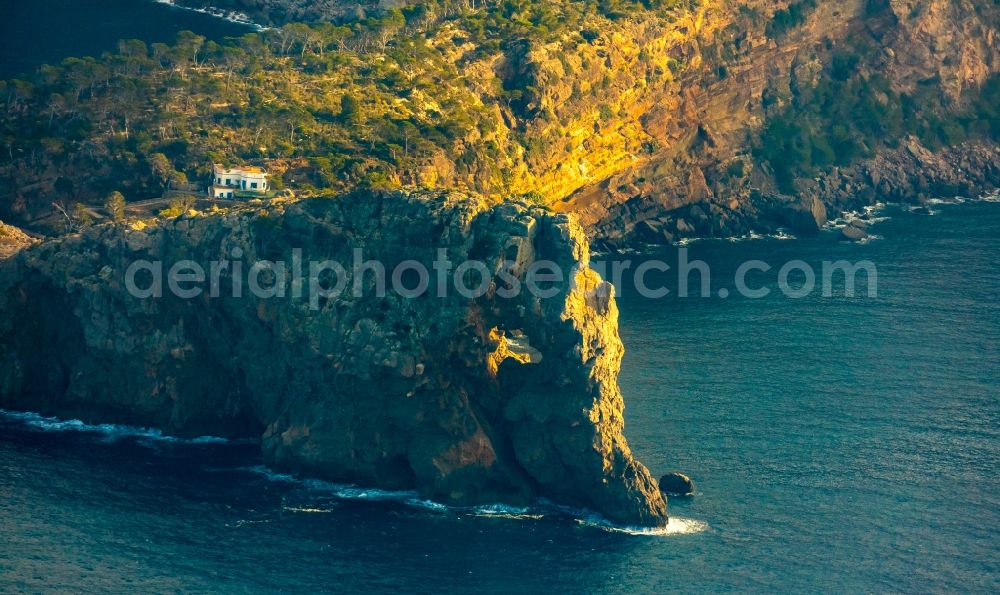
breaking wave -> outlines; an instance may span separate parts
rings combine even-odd
[[[963,204],[971,202],[985,202],[996,203],[1000,202],[1000,189],[972,198],[968,197],[957,196],[949,198],[931,198],[927,200],[925,204],[930,205],[946,205]]]
[[[598,517],[597,519],[578,519],[577,522],[582,525],[594,527],[609,532],[640,536],[656,536],[661,537],[699,533],[709,529],[709,525],[702,521],[676,517],[670,517],[666,527],[641,527],[621,526],[610,523]]]
[[[780,228],[774,233],[768,234],[764,233],[760,233],[752,231],[745,235],[729,239],[729,241],[748,241],[770,239],[783,241],[790,240],[797,240],[796,236],[784,229]]]
[[[422,498],[414,491],[398,491],[359,487],[355,485],[339,484],[316,479],[299,479],[291,475],[276,472],[261,465],[241,469],[261,476],[270,481],[297,484],[305,489],[344,500],[389,501],[436,513],[464,514],[479,517],[519,520],[537,520],[549,517],[572,517],[578,524],[610,532],[644,536],[669,536],[696,533],[706,530],[709,526],[702,521],[671,517],[666,527],[654,528],[617,525],[590,511],[564,506],[542,499],[532,506],[515,506],[496,503],[474,506],[457,506],[447,505]],[[289,512],[311,513],[328,512],[331,509],[318,506],[305,505],[293,507],[286,506],[282,509]]]
[[[697,242],[716,241],[738,242],[764,240],[777,240],[782,241],[799,239],[787,230],[780,227],[775,233],[760,233],[755,231],[751,231],[745,235],[714,238],[703,237],[683,238],[677,241],[673,242],[673,246],[683,247]]]
[[[0,417],[17,422],[26,427],[41,431],[52,432],[64,432],[69,431],[102,435],[102,441],[111,443],[125,438],[136,438],[147,441],[170,443],[199,444],[226,444],[234,442],[225,438],[213,436],[204,436],[187,439],[166,435],[157,429],[115,424],[89,424],[77,419],[64,420],[54,417],[48,417],[32,412],[17,412],[0,409]]]
[[[521,507],[499,504],[490,504],[473,507],[473,515],[483,517],[513,519],[517,520],[524,519],[542,519],[545,515],[539,510],[533,510],[529,507]]]
[[[186,6],[177,4],[175,0],[152,0],[157,3],[170,6],[177,9],[200,13],[237,24],[246,26],[257,31],[267,31],[269,28],[253,21],[247,14],[237,11],[223,9],[209,6],[202,8]]]
[[[843,212],[840,216],[830,220],[824,225],[825,230],[838,231],[857,221],[863,222],[867,225],[871,225],[883,222],[891,218],[883,213],[889,205],[883,202],[876,202],[875,204],[866,206],[859,211],[849,211]]]
[[[542,499],[530,506],[516,506],[497,503],[473,506],[457,506],[447,505],[423,498],[414,490],[387,490],[335,483],[318,479],[302,478],[272,470],[262,464],[249,467],[223,468],[207,468],[206,470],[220,472],[234,471],[255,474],[270,482],[290,484],[321,496],[330,496],[340,500],[373,501],[388,501],[434,513],[449,513],[479,517],[518,520],[537,520],[545,518],[570,517],[582,525],[612,532],[633,535],[658,536],[679,535],[704,531],[709,525],[699,521],[671,517],[667,526],[659,528],[636,527],[617,525],[588,510],[564,506]],[[64,420],[31,412],[17,412],[0,409],[0,417],[35,431],[48,432],[74,432],[99,435],[102,442],[112,443],[125,439],[138,439],[138,443],[207,444],[237,444],[242,442],[211,436],[184,439],[166,435],[156,429],[114,424],[89,424],[77,419]],[[284,506],[283,510],[293,513],[313,513],[330,512],[330,508],[306,504],[297,506]]]
[[[985,202],[1000,203],[1000,190],[995,190],[994,192],[983,195],[978,200]]]

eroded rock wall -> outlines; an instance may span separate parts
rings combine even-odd
[[[173,434],[259,437],[267,464],[308,475],[387,488],[415,488],[425,496],[449,503],[526,502],[540,496],[596,510],[616,522],[656,526],[666,521],[665,504],[646,468],[633,458],[623,434],[623,400],[616,381],[622,352],[612,288],[588,268],[588,247],[581,228],[571,217],[516,203],[491,206],[479,199],[457,194],[370,193],[268,205],[206,216],[191,214],[143,230],[102,224],[19,252],[0,267],[0,406],[97,421],[155,426]],[[431,273],[440,248],[454,265],[473,258],[495,273],[506,258],[515,277],[523,282],[531,262],[550,260],[566,273],[566,282],[553,284],[554,296],[543,300],[524,290],[505,300],[496,284],[483,296],[470,298],[453,291],[440,298],[434,292],[407,299],[390,290],[379,298],[374,275],[364,275],[361,297],[349,289],[339,296],[317,300],[286,298],[233,297],[230,272],[221,275],[219,296],[136,298],[125,289],[125,270],[138,259],[166,265],[189,259],[209,270],[211,261],[293,263],[298,249],[303,262],[335,260],[351,271],[355,248],[392,271],[403,260],[421,261]]]
[[[752,153],[758,131],[774,116],[816,82],[837,53],[859,39],[868,40],[877,51],[863,58],[864,73],[884,77],[895,92],[912,93],[919,87],[940,88],[954,106],[960,106],[999,69],[1000,43],[996,5],[976,0],[947,1],[929,0],[847,0],[817,3],[802,23],[777,39],[766,34],[765,22],[788,3],[747,1],[728,6],[705,2],[700,26],[684,26],[685,35],[676,35],[659,51],[647,43],[645,55],[672,56],[686,65],[675,81],[659,89],[653,85],[631,96],[641,98],[621,113],[637,113],[646,151],[627,150],[635,161],[579,186],[554,206],[559,210],[578,213],[590,236],[613,248],[633,243],[668,243],[678,237],[735,236],[783,223],[771,215],[775,201],[822,200],[832,214],[880,199],[917,201],[919,194],[949,193],[954,187],[971,196],[995,188],[1000,180],[990,162],[996,142],[969,141],[929,155],[926,147],[914,146],[913,138],[902,138],[893,146],[872,146],[873,155],[839,168],[828,168],[798,181],[796,196],[778,196],[771,170]],[[935,161],[932,172],[921,167],[929,160]]]

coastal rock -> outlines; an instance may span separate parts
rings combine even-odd
[[[682,218],[678,218],[676,222],[676,228],[678,233],[682,235],[693,235],[695,232],[695,228],[689,224]]]
[[[89,421],[155,427],[177,436],[213,435],[259,439],[267,465],[289,472],[389,489],[415,489],[424,497],[451,504],[528,503],[538,497],[595,510],[613,522],[656,527],[666,523],[666,503],[646,468],[634,458],[622,433],[624,403],[616,380],[622,357],[613,288],[588,267],[588,244],[576,219],[519,203],[491,204],[459,193],[364,193],[234,208],[225,213],[177,218],[140,230],[126,226],[100,225],[25,249],[0,264],[0,406]],[[544,299],[524,290],[507,299],[498,295],[507,282],[498,277],[478,296],[431,292],[414,298],[379,290],[373,273],[360,275],[356,291],[317,297],[318,290],[295,295],[294,263],[338,262],[350,273],[356,249],[391,272],[403,261],[422,262],[433,277],[439,248],[454,266],[473,258],[494,274],[504,261],[522,287],[532,262],[555,262],[563,275]],[[162,263],[165,270],[186,259],[209,270],[212,262],[228,262],[217,292],[182,298],[164,288],[163,296],[143,299],[126,290],[126,270],[134,262]],[[257,263],[286,263],[287,269],[258,271],[258,287],[290,286],[286,297],[255,295],[242,283],[242,298],[229,289],[238,278],[235,261],[247,272]],[[153,274],[136,276],[136,288],[153,288]],[[320,288],[334,288],[338,279],[316,275]]]
[[[846,240],[853,241],[859,241],[866,238],[868,235],[864,228],[857,226],[852,223],[846,226],[841,229],[841,237]]]
[[[689,174],[688,185],[688,195],[690,200],[695,201],[702,201],[713,197],[713,194],[707,183],[703,170],[695,166]]]
[[[825,225],[827,218],[827,210],[822,201],[813,196],[804,196],[797,198],[778,196],[772,199],[771,217],[780,223],[788,227],[795,232],[805,234],[814,234]]]
[[[674,238],[673,234],[669,230],[668,223],[658,220],[643,220],[637,226],[637,234],[640,240],[652,244],[670,244]]]
[[[659,481],[659,490],[663,493],[669,496],[688,496],[693,495],[695,488],[694,483],[687,475],[677,472],[673,472],[662,476]]]

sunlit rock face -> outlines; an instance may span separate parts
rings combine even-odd
[[[6,258],[14,254],[20,250],[37,242],[19,228],[6,224],[0,221],[0,259]]]
[[[666,522],[665,502],[646,468],[634,459],[623,435],[623,400],[616,381],[622,354],[613,289],[588,267],[588,247],[581,228],[571,217],[518,203],[491,205],[474,197],[444,193],[369,193],[244,208],[206,216],[194,213],[147,228],[101,225],[23,250],[2,262],[0,289],[0,406],[87,420],[153,426],[178,435],[216,435],[259,438],[268,465],[307,475],[386,488],[414,488],[427,497],[452,504],[523,503],[539,497],[593,509],[615,522],[659,526]],[[357,249],[366,261],[380,261],[390,273],[403,261],[421,262],[431,274],[429,294],[406,298],[389,289],[380,298],[374,275],[364,275],[358,289],[321,299],[255,296],[245,286],[242,297],[232,296],[233,262],[240,260],[244,269],[264,260],[289,264],[273,278],[261,277],[268,288],[275,278],[291,280],[296,262],[338,261],[350,272]],[[212,261],[231,263],[219,278],[219,296],[176,297],[164,288],[164,297],[140,299],[126,289],[126,269],[138,260],[171,264],[190,259],[208,270]],[[454,266],[471,259],[481,262],[492,276],[503,267],[511,274],[470,297],[453,290],[438,298],[435,263],[443,254]],[[551,297],[538,297],[525,287],[510,298],[511,278],[525,284],[533,263],[545,260],[562,270],[564,279],[545,285]]]
[[[994,189],[1000,178],[989,170],[996,136],[983,125],[960,131],[952,117],[975,102],[1000,70],[1000,7],[992,0],[761,0],[677,2],[531,2],[510,14],[496,3],[473,3],[466,10],[434,2],[373,34],[357,21],[411,2],[353,2],[349,0],[183,0],[183,4],[243,12],[262,23],[292,25],[242,40],[224,57],[164,64],[120,56],[130,67],[112,69],[110,79],[67,67],[34,81],[31,96],[14,93],[5,119],[11,140],[0,168],[0,217],[21,224],[45,225],[55,234],[64,221],[53,212],[53,197],[68,196],[96,205],[112,187],[135,199],[159,196],[167,180],[152,172],[176,168],[194,183],[205,176],[205,156],[219,151],[266,157],[275,180],[343,191],[371,172],[382,186],[462,189],[490,196],[524,196],[577,216],[595,245],[612,249],[696,237],[733,237],[787,226],[785,198],[819,200],[831,216],[892,196],[916,201],[919,194],[976,194]],[[114,89],[143,88],[128,105],[137,131],[167,131],[162,143],[184,140],[184,154],[176,157],[139,150],[133,159],[112,149],[120,124]],[[932,176],[912,167],[908,148],[914,134],[941,159]],[[798,139],[802,150],[764,151],[781,143],[766,132],[787,116],[796,131],[775,135]],[[217,92],[210,89],[251,64],[267,74]],[[328,27],[311,31],[303,22],[330,24],[343,19],[358,31],[348,41]],[[481,32],[492,18],[545,25]],[[81,81],[72,106],[64,104],[68,89],[45,80],[65,77]],[[304,143],[284,142],[289,127],[307,134]],[[270,104],[283,116],[276,120],[257,109]],[[109,151],[72,150],[74,141]],[[185,93],[173,94],[175,69]],[[803,112],[832,116],[809,123]],[[336,105],[346,100],[355,107],[342,114]],[[78,140],[58,143],[60,129]],[[157,110],[139,109],[150,101]]]

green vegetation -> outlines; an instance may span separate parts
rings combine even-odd
[[[197,201],[197,197],[190,195],[181,195],[171,200],[167,208],[160,211],[159,214],[160,217],[171,218],[177,217],[186,213],[194,207]]]
[[[798,0],[790,4],[787,8],[777,10],[768,24],[766,28],[766,33],[769,37],[776,38],[782,37],[790,30],[804,23],[807,18],[809,13],[817,7],[817,0]]]
[[[73,204],[72,213],[72,218],[81,226],[87,226],[93,224],[93,217],[84,204],[77,202]]]
[[[120,192],[114,191],[105,199],[105,209],[112,221],[117,224],[124,221],[126,202],[124,195]]]
[[[423,185],[427,171],[449,162],[447,183],[489,193],[506,193],[512,182],[507,170],[521,160],[536,163],[550,153],[552,145],[566,146],[558,130],[543,130],[562,116],[539,108],[541,92],[526,53],[531,44],[555,43],[571,53],[614,25],[608,24],[624,14],[666,22],[698,3],[690,0],[659,1],[605,0],[538,2],[507,0],[471,9],[463,2],[436,0],[344,23],[295,24],[218,43],[183,31],[173,46],[122,40],[116,53],[94,58],[70,58],[42,69],[29,80],[0,81],[0,213],[15,204],[21,214],[49,210],[53,192],[63,201],[99,204],[112,190],[140,200],[207,180],[212,162],[237,163],[269,158],[279,184],[282,178],[304,190]],[[606,75],[600,85],[576,96],[582,106],[617,92]],[[601,117],[614,118],[618,105],[609,100],[602,105]],[[492,71],[495,57],[505,58],[511,72]],[[469,68],[478,68],[479,76],[467,76]],[[577,114],[589,109],[566,107]]]
[[[734,79],[748,50],[746,28],[780,37],[803,22],[816,0],[799,0],[767,19],[761,11],[740,6],[731,23],[712,23],[710,18],[685,19],[701,0],[498,0],[472,5],[460,0],[431,0],[335,23],[294,24],[217,43],[186,31],[171,45],[122,41],[116,53],[43,67],[29,79],[0,82],[0,213],[30,219],[50,212],[55,201],[67,222],[75,222],[72,204],[104,205],[115,220],[109,195],[139,199],[191,191],[207,181],[212,163],[236,164],[267,159],[275,191],[286,185],[311,195],[350,189],[439,185],[542,202],[573,188],[565,177],[588,181],[620,163],[627,152],[652,156],[667,145],[661,137],[622,138],[618,130],[642,136],[643,124],[635,102],[676,90],[701,71],[719,82]],[[794,179],[831,165],[846,164],[905,134],[916,134],[931,147],[958,142],[969,136],[996,135],[997,84],[993,80],[977,101],[957,111],[940,97],[940,81],[928,81],[910,96],[897,96],[886,80],[867,71],[864,62],[875,49],[851,42],[852,50],[832,54],[818,83],[786,98],[764,97],[769,119],[754,152],[772,165],[782,188],[791,191]],[[868,0],[868,13],[884,10],[885,0]],[[743,174],[741,161],[724,172],[733,180]],[[184,213],[184,204],[166,208],[167,214]],[[566,165],[581,162],[587,151],[587,168]],[[716,24],[725,34],[707,33]]]
[[[861,68],[862,56],[873,49],[858,40],[850,45],[857,49],[834,53],[818,83],[792,99],[787,107],[769,119],[756,146],[755,156],[770,163],[780,190],[794,193],[794,180],[799,177],[809,177],[826,167],[846,165],[859,158],[869,156],[879,147],[892,146],[907,135],[916,135],[926,147],[935,149],[956,144],[971,136],[1000,138],[1000,120],[998,116],[1000,101],[1000,79],[994,76],[967,105],[957,110],[948,106],[937,80],[925,81],[914,94],[900,94],[894,91],[886,78]]]

